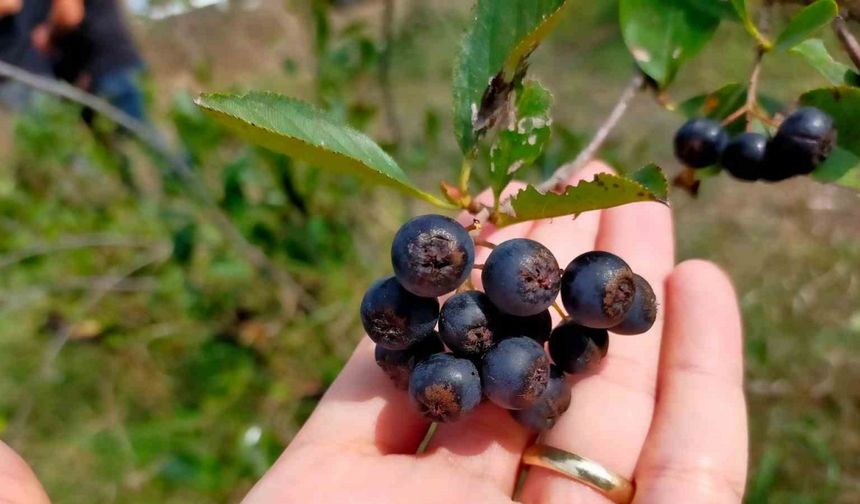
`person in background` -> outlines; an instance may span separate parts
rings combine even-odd
[[[82,0],[0,0],[0,61],[11,64],[37,74],[50,75],[51,67],[48,59],[37,51],[31,38],[33,31],[42,24],[49,23],[57,33],[69,32],[80,24],[84,16]],[[22,84],[8,80],[0,79],[0,103],[15,110],[24,109],[29,102],[29,89]]]
[[[68,30],[54,22],[51,18],[36,27],[32,37],[34,46],[52,60],[54,75],[70,82],[85,90],[103,98],[135,119],[145,120],[144,99],[140,84],[140,79],[144,69],[144,62],[134,42],[128,27],[123,18],[121,0],[62,0],[67,2],[76,3],[82,13],[82,22],[73,30]]]

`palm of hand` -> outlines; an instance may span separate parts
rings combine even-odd
[[[574,379],[572,406],[542,442],[587,457],[637,482],[635,503],[672,502],[680,498],[689,503],[741,503],[746,469],[746,426],[742,379],[741,329],[734,294],[723,274],[710,264],[693,261],[674,267],[671,214],[658,204],[637,204],[567,219],[521,224],[499,230],[485,229],[483,238],[495,243],[516,237],[529,237],[547,245],[563,265],[587,249],[609,250],[624,258],[655,287],[662,313],[651,332],[635,337],[613,336],[604,366],[598,374]],[[505,412],[488,402],[456,424],[440,425],[423,455],[414,455],[429,426],[409,403],[407,394],[395,388],[375,365],[372,344],[366,337],[304,428],[268,474],[247,497],[246,504],[293,502],[336,503],[441,503],[460,502],[509,503],[517,481],[522,452],[535,440]],[[526,478],[520,498],[527,503],[573,502],[604,503],[609,501],[581,484],[541,469],[533,469]],[[604,168],[595,164],[578,177],[585,178]]]

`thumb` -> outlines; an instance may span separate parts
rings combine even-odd
[[[11,504],[50,504],[50,500],[33,472],[23,459],[4,443],[0,440],[0,502]]]

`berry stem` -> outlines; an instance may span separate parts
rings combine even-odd
[[[476,246],[484,247],[492,250],[496,248],[497,246],[496,244],[480,238],[476,238],[475,237],[474,242]]]
[[[478,270],[483,270],[484,268],[484,264],[475,264],[474,266],[473,264],[473,269]]]
[[[746,131],[752,131],[752,122],[753,112],[757,106],[757,96],[759,79],[761,70],[763,57],[765,53],[764,49],[760,47],[756,51],[756,56],[752,71],[750,76],[746,102],[744,108],[746,112],[747,119],[746,124]]]
[[[761,119],[764,115],[757,111],[758,103],[757,97],[758,91],[758,85],[760,76],[763,57],[765,53],[765,49],[757,46],[755,59],[748,83],[747,94],[745,104],[721,121],[722,126],[727,126],[735,121],[742,116],[746,116],[746,131],[752,131],[752,121],[753,117]]]
[[[553,309],[559,314],[563,321],[569,318],[568,314],[565,311],[559,304],[557,301],[552,304]]]
[[[744,105],[731,114],[721,121],[721,126],[726,126],[732,123],[739,118],[747,113],[748,109],[746,105]]]
[[[434,422],[430,424],[430,425],[424,437],[416,451],[416,454],[421,454],[425,453],[437,430],[438,426],[438,422]]]

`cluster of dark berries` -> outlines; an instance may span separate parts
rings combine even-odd
[[[795,111],[782,122],[775,136],[771,138],[759,133],[747,132],[730,139],[728,134],[718,122],[703,118],[692,118],[678,130],[674,140],[675,154],[680,161],[691,168],[698,169],[720,164],[735,178],[747,181],[763,180],[772,182],[784,180],[799,175],[807,175],[828,158],[836,141],[836,132],[832,118],[817,108],[805,107]]]
[[[395,275],[375,282],[363,297],[360,313],[364,328],[376,345],[375,360],[399,388],[408,390],[414,404],[425,417],[433,421],[453,422],[472,410],[485,398],[510,411],[516,420],[535,431],[547,430],[570,405],[570,388],[564,374],[594,371],[608,351],[608,329],[618,334],[632,335],[646,332],[655,322],[657,308],[653,288],[620,258],[607,252],[590,252],[577,257],[562,271],[549,249],[530,239],[513,239],[495,246],[482,268],[483,291],[461,289],[474,267],[475,245],[467,230],[453,219],[428,214],[409,221],[395,235],[391,255]],[[549,310],[560,293],[569,316],[553,329]],[[436,297],[458,290],[440,307]]]

